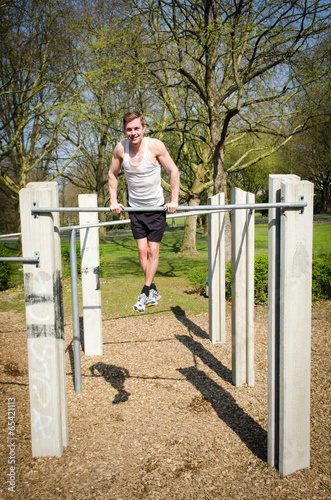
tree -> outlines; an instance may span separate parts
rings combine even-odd
[[[294,112],[298,105],[306,107],[306,130],[297,136],[281,153],[289,165],[290,171],[314,183],[315,189],[315,211],[330,212],[331,208],[331,141],[330,137],[331,129],[331,111],[330,102],[331,87],[330,70],[331,64],[330,37],[327,33],[326,37],[321,37],[318,43],[297,58],[294,69],[298,79],[304,74],[310,77],[311,83],[305,86],[304,91],[300,96],[300,104],[296,99],[292,104]],[[293,112],[293,127],[297,122],[297,117]]]
[[[103,1],[96,0],[89,3],[88,8],[83,6],[76,16],[74,27],[76,49],[80,56],[80,63],[76,70],[75,77],[75,84],[71,89],[76,102],[72,110],[72,119],[68,137],[75,144],[82,142],[82,146],[71,166],[61,175],[84,192],[92,192],[97,193],[99,206],[107,206],[109,202],[108,181],[108,173],[113,149],[118,141],[123,138],[122,117],[128,109],[137,107],[141,97],[139,82],[135,77],[131,59],[123,58],[120,48],[125,42],[126,27],[125,20],[126,3],[117,0]],[[125,185],[119,178],[119,199],[122,193],[123,201],[127,201]],[[106,219],[106,213],[100,213],[101,222]],[[84,135],[85,140],[79,139]],[[103,237],[104,231],[99,233]]]
[[[180,190],[180,200],[190,206],[196,206],[200,204],[201,197],[213,186],[212,174],[212,155],[207,142],[195,138],[202,137],[209,131],[198,122],[193,128],[189,118],[190,110],[194,104],[188,98],[187,89],[179,87],[174,88],[159,89],[159,94],[165,107],[162,121],[158,125],[159,136],[163,137],[181,173]],[[196,234],[197,216],[186,217],[183,239],[180,252],[184,254],[196,253]],[[170,184],[162,178],[162,184],[166,191],[171,192]],[[157,133],[154,128],[153,133]]]
[[[327,29],[329,17],[327,6],[316,1],[290,1],[268,0],[264,1],[244,0],[210,0],[196,1],[140,0],[134,3],[134,14],[147,26],[137,41],[137,50],[130,55],[144,73],[148,72],[157,88],[166,89],[178,87],[185,87],[192,103],[195,99],[200,104],[191,107],[189,131],[199,122],[210,130],[202,140],[208,141],[213,161],[213,175],[215,192],[226,191],[228,172],[246,168],[276,151],[306,124],[304,120],[293,128],[289,127],[289,100],[302,90],[303,81],[293,80],[290,66],[297,54],[308,48],[316,36]],[[262,148],[255,148],[250,152],[255,157],[246,162],[247,152],[236,160],[234,165],[226,166],[225,151],[228,144],[238,142],[249,134],[272,137],[273,141]]]
[[[1,6],[0,101],[0,182],[3,191],[13,199],[18,206],[18,194],[29,180],[53,180],[63,171],[70,162],[80,146],[67,147],[66,132],[66,121],[68,113],[68,92],[75,63],[66,22],[71,4],[50,0],[13,0]]]

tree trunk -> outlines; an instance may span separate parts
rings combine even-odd
[[[214,180],[215,192],[216,194],[222,192],[224,193],[225,200],[225,204],[229,203],[228,202],[227,191],[227,173],[224,168],[224,147],[219,148],[216,146],[213,160],[214,164]],[[229,212],[225,212],[224,216],[225,218],[225,260],[230,260],[231,256],[231,228],[230,217]]]
[[[197,216],[190,216],[186,218],[184,232],[180,254],[185,255],[191,255],[198,254],[196,247],[196,236]],[[195,197],[190,200],[189,206],[199,206],[199,198]]]

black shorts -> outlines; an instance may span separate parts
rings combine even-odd
[[[135,240],[147,238],[149,241],[159,243],[161,242],[165,230],[166,224],[166,212],[165,210],[161,212],[130,212],[129,215],[131,223],[131,227],[133,235]]]

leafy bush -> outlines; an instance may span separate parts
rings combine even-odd
[[[11,287],[11,267],[10,263],[0,262],[0,291],[2,291],[6,290]]]
[[[63,277],[67,278],[70,277],[70,247],[69,243],[62,243],[61,247],[61,251],[62,267]],[[77,274],[80,275],[81,273],[81,266],[80,245],[78,241],[76,244],[77,266]]]
[[[320,257],[313,258],[312,269],[312,297],[314,300],[319,299],[331,299],[331,255],[324,255]],[[268,257],[264,253],[263,255],[257,256],[255,260],[254,282],[254,300],[255,304],[262,304],[267,302],[268,298]],[[226,289],[226,299],[231,301],[231,260],[226,263],[226,281],[225,285]]]
[[[68,278],[70,277],[70,247],[69,243],[62,243],[61,248],[62,267],[63,277]],[[78,241],[76,244],[77,273],[78,277],[81,273],[81,255],[80,244]],[[102,261],[102,257],[104,253],[104,249],[101,245],[99,249],[100,262]]]
[[[262,304],[267,302],[268,298],[268,259],[267,255],[260,255],[255,258],[254,279],[254,300],[255,304]],[[226,264],[225,290],[226,298],[227,300],[231,301],[232,296],[231,281],[231,261],[227,261]]]
[[[231,280],[231,261],[226,261],[226,266],[225,285],[225,294],[226,300],[231,301],[232,297]]]
[[[0,291],[2,291],[6,290],[12,286],[12,277],[11,279],[12,271],[12,267],[10,263],[6,262],[0,262]],[[9,253],[6,248],[2,245],[0,245],[0,256],[3,257],[8,257]]]
[[[262,304],[268,302],[268,256],[264,254],[255,257],[254,276],[254,304]]]
[[[206,289],[206,279],[208,276],[208,264],[207,266],[199,267],[194,269],[189,273],[188,278],[189,281],[192,287],[194,292],[202,294],[205,293]]]
[[[331,299],[331,255],[324,255],[313,259],[312,274],[312,295],[313,299]]]

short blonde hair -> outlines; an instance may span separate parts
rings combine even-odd
[[[142,114],[138,111],[130,111],[126,113],[123,118],[123,130],[125,131],[127,123],[137,118],[140,118],[142,126],[144,127],[144,118]]]

